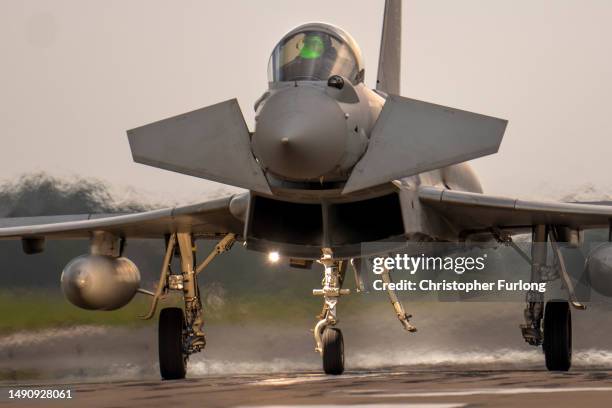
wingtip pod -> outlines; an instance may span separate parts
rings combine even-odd
[[[251,152],[249,132],[236,98],[136,128],[127,131],[131,152],[135,162],[260,192],[266,194],[271,193],[266,177]]]
[[[390,95],[373,129],[367,151],[354,168],[343,190],[344,194],[386,183],[401,178],[496,153],[500,146],[507,123],[507,120],[465,111],[394,95]]]

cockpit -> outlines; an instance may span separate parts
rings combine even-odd
[[[331,75],[340,75],[356,84],[363,81],[363,63],[360,50],[353,38],[343,30],[338,27],[323,23],[313,23],[300,26],[288,33],[275,47],[270,58],[268,69],[268,82],[299,81],[326,81]]]

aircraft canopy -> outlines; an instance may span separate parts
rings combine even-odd
[[[360,50],[356,43],[350,35],[338,27],[323,23],[312,23],[299,26],[284,36],[274,49],[269,61],[268,72],[268,82],[297,81],[301,80],[326,81],[331,75],[341,75],[355,84],[363,80],[363,63]]]

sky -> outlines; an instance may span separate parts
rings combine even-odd
[[[240,1],[76,0],[4,0],[0,1],[0,180],[10,180],[24,173],[44,171],[52,175],[94,177],[116,186],[175,198],[202,197],[232,189],[216,183],[133,163],[125,130],[236,97],[249,125],[253,127],[253,103],[267,88],[266,69],[269,55],[278,40],[293,27],[308,21],[323,21],[339,25],[353,35],[365,56],[367,86],[374,87],[384,0],[353,1],[291,0]],[[612,54],[609,43],[612,33],[612,2],[605,0],[405,0],[403,8],[402,95],[510,120],[499,154],[472,161],[487,193],[528,197],[567,191],[586,185],[612,193],[612,103]]]

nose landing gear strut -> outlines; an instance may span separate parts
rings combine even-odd
[[[320,319],[315,326],[314,331],[314,337],[316,345],[315,350],[322,355],[324,373],[328,374],[339,375],[344,371],[344,346],[342,332],[337,328],[333,327],[338,323],[336,307],[340,296],[350,294],[350,289],[342,289],[342,285],[346,270],[346,261],[333,260],[333,255],[330,248],[322,248],[323,255],[318,262],[324,266],[324,276],[322,282],[323,289],[313,289],[313,295],[323,296],[324,300],[323,310],[319,316]]]

